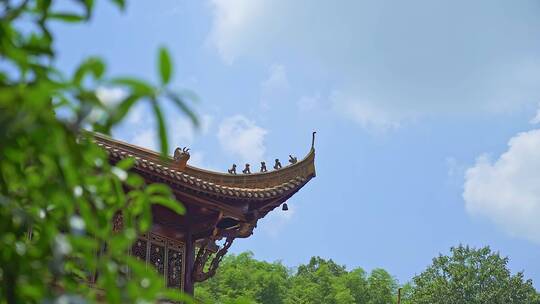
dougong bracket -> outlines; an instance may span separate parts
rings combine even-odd
[[[202,282],[210,278],[215,275],[217,269],[222,259],[232,244],[235,237],[227,237],[225,242],[223,246],[216,252],[206,272],[205,269],[207,263],[212,254],[212,252],[208,249],[208,245],[215,242],[213,238],[206,239],[204,243],[200,247],[195,260],[192,274],[192,278],[194,282]]]

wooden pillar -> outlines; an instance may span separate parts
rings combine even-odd
[[[194,295],[194,283],[192,277],[192,273],[194,264],[195,254],[195,245],[191,229],[186,230],[185,243],[185,262],[184,285],[184,292],[190,295]]]

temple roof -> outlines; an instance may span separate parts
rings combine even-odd
[[[135,160],[134,168],[139,171],[169,185],[175,189],[180,189],[191,193],[198,197],[206,197],[222,202],[228,202],[232,204],[244,202],[256,203],[258,208],[263,207],[267,202],[271,202],[272,208],[283,202],[307,183],[311,178],[315,177],[315,169],[314,165],[315,151],[313,145],[305,158],[280,169],[261,173],[241,174],[230,174],[210,171],[188,165],[180,170],[172,157],[164,158],[159,153],[133,145],[99,134],[94,134],[96,143],[107,151],[111,160],[115,161],[132,156]]]
[[[156,152],[120,141],[97,133],[92,134],[94,141],[108,153],[109,161],[113,164],[125,158],[135,159],[133,170],[149,183],[157,182],[167,184],[172,190],[176,198],[187,210],[182,216],[161,205],[152,205],[152,224],[149,233],[189,244],[193,241],[199,249],[190,271],[192,279],[197,282],[203,281],[214,275],[221,259],[227,251],[235,238],[245,238],[252,235],[258,221],[275,208],[283,204],[283,210],[287,210],[285,202],[315,176],[315,166],[314,131],[311,147],[306,156],[300,161],[290,155],[290,165],[281,167],[276,165],[276,170],[258,173],[237,173],[231,168],[228,174],[201,169],[189,165],[189,152],[187,148],[181,150],[177,148],[173,157],[164,157]],[[217,245],[217,240],[225,239],[222,246]],[[214,257],[209,265],[210,256]]]

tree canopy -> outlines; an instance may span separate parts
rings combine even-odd
[[[345,266],[337,264],[333,261],[317,257],[311,258],[308,264],[298,266],[296,270],[289,269],[279,262],[270,263],[255,260],[252,253],[247,252],[237,255],[228,255],[223,261],[215,277],[203,283],[196,286],[196,297],[208,303],[230,303],[236,300],[242,300],[248,303],[275,304],[311,303],[330,304],[363,303],[375,304],[384,303],[394,303],[397,286],[397,282],[389,273],[382,269],[375,269],[369,274],[360,268],[348,271]]]
[[[252,252],[245,252],[238,255],[230,255],[225,258],[215,277],[196,286],[196,297],[207,303],[234,303],[238,301],[245,303],[276,304],[311,303],[320,304],[392,304],[397,302],[397,291],[399,286],[395,278],[383,269],[374,269],[368,273],[361,268],[349,270],[343,265],[339,265],[332,260],[319,257],[312,257],[309,262],[294,268],[287,268],[280,262],[270,263],[254,259]],[[522,271],[512,275],[507,266],[508,258],[502,257],[497,253],[492,252],[488,247],[477,249],[464,246],[451,248],[451,255],[441,255],[435,258],[431,266],[408,282],[401,286],[402,304],[430,303],[435,304],[485,304],[490,303],[535,304],[540,303],[540,297],[533,287],[531,280],[525,280]]]
[[[477,249],[461,245],[450,249],[451,255],[441,255],[433,259],[432,264],[423,272],[413,278],[412,288],[409,299],[409,303],[421,303],[442,304],[450,303],[461,304],[502,303],[509,304],[527,304],[540,303],[540,299],[533,286],[531,280],[526,280],[522,271],[512,275],[508,267],[508,257],[502,257],[496,252],[492,252],[489,246]]]

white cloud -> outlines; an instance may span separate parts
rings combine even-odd
[[[131,108],[126,117],[126,121],[130,124],[133,124],[136,128],[136,126],[144,123],[144,124],[148,124],[151,122],[149,118],[150,109],[148,107],[141,103],[137,103],[134,107]]]
[[[392,128],[417,117],[433,115],[464,115],[481,112],[504,112],[517,109],[540,98],[540,42],[531,43],[531,38],[540,34],[540,22],[537,17],[538,7],[532,2],[511,3],[484,1],[474,2],[459,0],[449,2],[433,1],[341,1],[337,4],[331,1],[311,0],[210,0],[214,23],[207,39],[209,44],[216,49],[226,63],[231,63],[246,58],[264,63],[273,62],[284,54],[299,64],[306,73],[323,71],[328,90],[325,95],[337,90],[342,98],[336,99],[335,111],[362,126]]]
[[[257,163],[263,159],[266,149],[264,142],[264,138],[268,132],[263,128],[256,125],[254,121],[252,121],[241,115],[237,115],[224,119],[219,126],[218,135],[219,142],[224,150],[232,155],[240,157],[243,162]]]
[[[133,112],[128,117],[129,127],[127,130],[128,136],[121,136],[130,143],[152,150],[157,151],[160,149],[158,137],[154,124],[153,119],[150,119],[148,114],[145,114],[144,107],[136,107]],[[193,143],[197,134],[190,120],[183,118],[171,121],[169,117],[167,124],[170,154],[177,147],[190,147]],[[210,166],[205,162],[205,156],[204,152],[191,150],[189,164],[190,165],[211,170],[216,170]],[[200,118],[201,126],[200,124],[199,135],[207,135],[211,127],[213,120],[212,115],[202,115]],[[121,134],[125,134],[123,131]]]
[[[107,87],[101,86],[96,89],[95,93],[100,102],[107,108],[113,108],[116,106],[127,96],[128,92],[122,88],[118,87]],[[98,121],[106,118],[106,111],[100,108],[94,107],[90,113],[88,119],[91,123],[92,122]]]
[[[463,197],[465,201],[467,211],[472,214],[485,216],[504,228],[510,234],[540,243],[540,128],[518,134],[509,141],[509,149],[495,161],[490,161],[489,157],[485,155],[479,157],[475,165],[466,171]]]
[[[533,124],[539,124],[540,122],[540,104],[539,107],[535,116],[535,117],[530,120],[530,123]]]
[[[127,123],[120,126],[120,132],[114,132],[125,140],[129,142],[155,151],[159,150],[159,144],[158,135],[156,131],[153,113],[147,104],[143,103],[139,103],[131,109],[126,118]],[[213,123],[213,116],[207,114],[199,116],[200,122],[200,128],[196,129],[188,118],[183,115],[177,115],[175,111],[175,115],[167,115],[166,119],[170,153],[177,147],[188,147],[192,145],[197,135],[208,135]],[[202,164],[202,155],[194,157],[195,160]]]
[[[146,103],[138,103],[133,107],[131,108],[126,117],[126,123],[121,125],[116,133],[123,139],[130,143],[155,151],[159,150],[159,145],[158,136],[155,127],[155,123],[152,110],[150,108]],[[171,134],[171,129],[169,129],[169,137]]]
[[[171,146],[182,146],[182,147],[191,145],[193,142],[195,137],[198,132],[202,135],[207,135],[212,125],[213,121],[213,116],[205,114],[200,117],[200,124],[199,129],[195,129],[191,121],[186,118],[181,118],[168,122],[168,126],[169,134],[171,142]]]
[[[171,147],[185,147],[190,145],[193,141],[195,134],[195,132],[191,122],[185,118],[181,118],[174,121],[168,122],[168,133]]]
[[[96,94],[98,98],[105,106],[109,106],[110,107],[115,106],[126,97],[127,97],[128,92],[124,89],[120,87],[105,87],[101,86],[96,89]]]
[[[202,134],[203,135],[207,135],[211,129],[212,126],[214,121],[214,117],[213,116],[208,114],[205,114],[201,116],[200,121],[200,130]]]
[[[133,144],[139,146],[152,150],[156,151],[159,149],[159,145],[157,139],[157,134],[154,129],[150,128],[152,129],[140,130],[135,130],[133,135],[128,141]]]
[[[399,114],[395,113],[389,109],[385,110],[368,100],[360,100],[356,95],[351,96],[339,91],[334,91],[330,97],[330,100],[334,111],[368,129],[383,130],[394,129],[400,127],[400,119],[397,119],[403,117],[404,113]]]
[[[268,73],[268,77],[262,81],[261,86],[261,108],[265,110],[270,109],[271,105],[279,104],[279,100],[283,99],[283,93],[286,92],[289,87],[289,83],[285,66],[278,64],[273,64],[269,69]]]
[[[288,88],[288,80],[286,70],[284,66],[280,64],[273,64],[269,69],[269,75],[267,79],[263,81],[262,86],[263,90],[269,91],[279,89],[284,89]]]
[[[204,160],[204,154],[205,153],[197,151],[199,152],[194,152],[190,153],[189,165],[199,167],[201,168],[206,167]]]
[[[214,19],[214,27],[209,38],[209,43],[216,45],[223,59],[229,63],[233,62],[237,54],[241,49],[237,47],[240,41],[231,37],[231,33],[250,30],[243,27],[257,21],[255,20],[263,14],[261,5],[266,5],[262,1],[228,0],[211,0],[211,6],[213,7]]]

